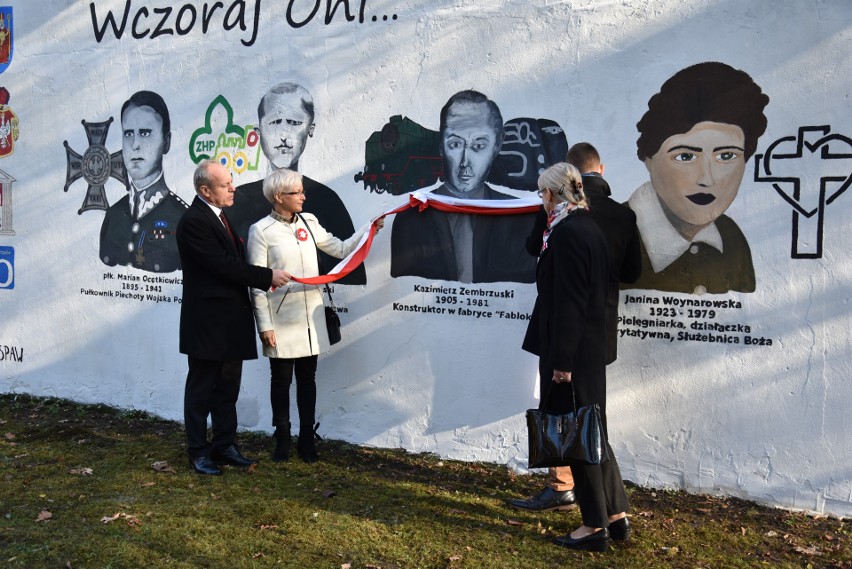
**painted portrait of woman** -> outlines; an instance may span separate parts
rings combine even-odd
[[[641,278],[628,288],[694,293],[754,292],[756,282],[750,247],[743,233],[734,221],[724,214],[737,196],[747,163],[756,150],[758,138],[765,132],[767,121],[763,111],[770,100],[746,73],[720,62],[704,62],[681,70],[665,82],[658,93],[649,99],[648,110],[638,124],[637,156],[648,169],[651,179],[634,191],[626,204],[635,211],[642,244],[643,270]]]

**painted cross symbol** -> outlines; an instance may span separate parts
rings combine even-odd
[[[823,236],[825,208],[843,193],[852,184],[852,139],[837,133],[831,133],[831,126],[800,126],[797,136],[782,137],[771,144],[764,154],[755,154],[755,182],[771,182],[773,187],[793,208],[791,258],[821,258],[823,250]]]
[[[64,192],[68,191],[71,184],[80,178],[84,178],[88,184],[88,189],[82,205],[78,211],[78,215],[89,210],[107,210],[109,206],[103,184],[111,177],[117,179],[129,190],[128,180],[122,156],[121,150],[111,154],[104,146],[110,126],[114,119],[110,117],[108,121],[96,123],[81,121],[86,132],[89,146],[82,156],[71,149],[67,141],[63,141],[67,156],[67,171]]]

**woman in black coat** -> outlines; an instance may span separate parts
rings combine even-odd
[[[579,171],[568,163],[558,163],[545,170],[538,179],[539,192],[548,215],[548,222],[537,268],[536,280],[538,297],[522,348],[539,356],[542,408],[551,413],[565,413],[573,408],[572,385],[578,407],[595,403],[599,404],[606,426],[606,373],[607,353],[605,307],[610,266],[607,242],[599,227],[590,217]],[[608,549],[611,539],[626,539],[629,531],[626,515],[627,498],[615,456],[607,442],[610,459],[599,465],[571,465],[576,494],[584,525],[569,534],[555,539],[557,544],[574,549],[601,551]]]

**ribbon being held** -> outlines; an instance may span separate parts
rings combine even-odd
[[[377,216],[370,221],[370,229],[364,235],[355,250],[342,260],[326,275],[302,278],[293,276],[292,280],[300,283],[320,285],[337,281],[349,274],[365,260],[369,253],[374,238],[378,230],[376,223],[379,219],[413,208],[421,211],[431,208],[448,213],[479,215],[512,215],[536,213],[542,205],[540,199],[535,197],[506,200],[465,200],[418,190],[408,194],[408,201]]]

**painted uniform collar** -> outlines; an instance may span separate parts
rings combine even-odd
[[[631,196],[628,201],[630,208],[637,213],[637,225],[653,269],[657,274],[673,263],[687,251],[693,243],[700,242],[706,243],[723,253],[723,240],[714,222],[697,233],[692,241],[685,240],[668,220],[650,181],[640,186]]]
[[[163,177],[162,171],[154,181],[143,188],[138,188],[132,180],[130,182],[129,203],[129,207],[131,215],[135,215],[136,219],[140,219],[157,206],[167,195],[169,191],[164,182]],[[138,203],[139,212],[135,212]]]

